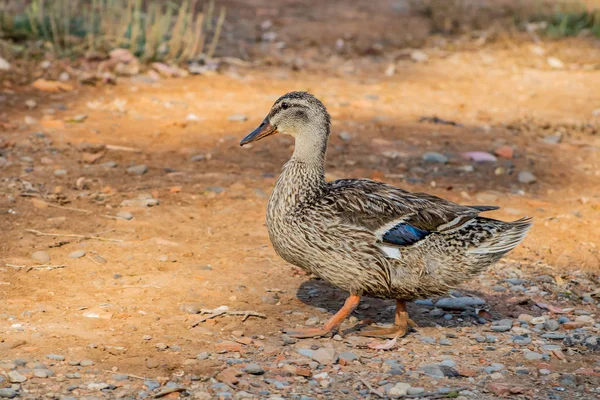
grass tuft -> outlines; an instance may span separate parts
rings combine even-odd
[[[154,0],[31,0],[25,5],[19,0],[0,0],[0,39],[9,40],[13,42],[42,41],[47,48],[60,57],[71,57],[98,52],[107,52],[116,48],[127,48],[143,61],[167,61],[177,63],[200,58],[204,55],[213,55],[217,46],[225,16],[225,9],[221,7],[217,20],[213,23],[214,0],[209,0],[201,12],[197,12],[198,0],[164,1]]]

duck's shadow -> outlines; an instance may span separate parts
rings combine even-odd
[[[487,301],[489,312],[487,320],[472,312],[446,312],[442,315],[429,313],[435,307],[426,305],[416,304],[412,302],[407,303],[407,308],[411,319],[416,322],[419,327],[431,327],[442,326],[448,328],[470,326],[484,324],[491,319],[495,320],[510,317],[524,309],[515,310],[507,307],[505,296],[491,296],[474,291],[464,292],[462,293],[483,298]],[[302,283],[296,293],[298,299],[308,305],[326,310],[330,314],[336,313],[343,305],[348,293],[338,289],[327,282],[317,278],[313,278]],[[363,297],[360,304],[352,314],[360,321],[368,321],[383,324],[388,324],[394,321],[395,304],[394,300],[385,300],[367,297]],[[359,329],[360,325],[354,328]]]

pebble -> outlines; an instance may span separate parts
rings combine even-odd
[[[209,358],[210,357],[210,353],[206,352],[201,352],[203,353],[199,353],[196,357],[196,359],[201,360],[205,360]]]
[[[148,167],[144,164],[139,164],[141,165],[137,165],[127,168],[127,173],[133,175],[142,175],[146,173],[148,171]]]
[[[508,319],[502,319],[504,320],[494,321],[491,327],[492,330],[496,332],[504,332],[509,331],[512,327],[512,320]]]
[[[265,373],[265,370],[259,365],[255,363],[249,363],[251,364],[247,364],[245,368],[243,369],[246,373],[254,375],[261,375]]]
[[[529,184],[536,183],[537,179],[531,172],[527,171],[520,171],[518,175],[518,180],[520,183]]]
[[[43,251],[37,251],[33,253],[31,257],[35,260],[41,262],[49,262],[51,258],[50,259],[50,255],[47,252]]]
[[[445,338],[441,338],[439,341],[439,344],[443,346],[451,346],[452,344],[452,343],[449,339]]]
[[[492,287],[492,290],[496,292],[505,292],[507,289],[503,286],[497,285]]]
[[[108,161],[106,162],[101,164],[102,167],[109,168],[116,168],[118,164],[114,161]]]
[[[428,344],[434,344],[436,343],[436,339],[431,337],[422,337],[420,338],[421,342]]]
[[[322,347],[315,351],[312,356],[312,359],[323,365],[330,365],[334,363],[337,359],[334,348],[328,348]]]
[[[555,320],[548,320],[544,322],[543,323],[544,329],[548,331],[555,331],[559,329],[560,324]]]
[[[130,220],[133,219],[133,214],[130,212],[125,211],[121,211],[116,214],[116,217],[122,219],[126,220]]]
[[[545,143],[553,145],[560,143],[561,139],[562,139],[562,135],[558,134],[554,135],[550,135],[546,136],[542,139]]]
[[[559,325],[560,324],[563,324],[571,321],[570,320],[569,318],[565,316],[561,316],[558,320]]]
[[[146,362],[147,369],[148,368],[152,369],[154,368],[158,368],[159,364],[159,361],[155,359],[151,358],[149,358]]]
[[[421,367],[421,371],[427,375],[434,378],[443,378],[445,375],[440,365],[434,364],[429,364]]]
[[[22,375],[18,372],[14,370],[10,371],[9,371],[7,375],[11,383],[21,383],[26,381],[28,379],[23,375]]]
[[[350,363],[353,361],[358,360],[358,356],[354,353],[350,352],[341,352],[338,357],[341,362],[342,360],[346,363]]]
[[[410,56],[413,61],[418,62],[424,62],[428,61],[429,57],[425,52],[419,50],[415,50],[411,52]]]
[[[52,371],[45,369],[35,369],[33,372],[34,376],[38,378],[47,378],[54,375],[52,372]]]
[[[107,383],[103,382],[92,382],[87,385],[87,389],[90,390],[96,390],[100,391],[109,387],[109,386]]]
[[[339,137],[344,141],[347,142],[351,140],[353,136],[350,132],[346,131],[343,131],[339,133]]]
[[[232,114],[234,115],[229,115],[227,119],[230,121],[234,121],[241,122],[245,121],[249,118],[245,115],[241,114]]]
[[[427,162],[436,163],[444,163],[442,164],[448,163],[448,157],[440,153],[436,152],[427,152],[423,154],[423,160]]]
[[[530,351],[526,351],[524,354],[525,361],[526,360],[530,361],[534,361],[541,360],[543,357],[543,355],[539,353]]]
[[[396,397],[400,396],[404,396],[408,394],[408,389],[412,386],[410,385],[411,384],[399,382],[401,383],[397,383],[389,390],[388,394],[391,396],[396,396]]]
[[[65,360],[65,356],[56,354],[48,354],[47,353],[46,358],[57,361],[63,361]]]
[[[455,367],[457,363],[451,360],[444,360],[439,364],[442,366],[451,367]]]
[[[86,253],[85,251],[81,250],[77,250],[70,253],[69,253],[68,257],[71,258],[75,259],[84,257]]]
[[[407,389],[407,395],[409,395],[414,396],[419,395],[425,392],[425,389],[422,387],[411,387]]]
[[[94,365],[94,361],[90,360],[84,360],[80,361],[79,365],[83,367],[88,367]]]
[[[13,398],[17,396],[18,395],[17,391],[14,390],[9,388],[0,388],[0,398]]]
[[[437,301],[435,305],[439,308],[445,309],[456,310],[465,310],[470,307],[481,306],[486,304],[485,300],[475,297],[457,297],[455,298],[443,298]]]
[[[144,380],[144,387],[145,385],[148,389],[148,390],[152,391],[159,388],[161,385],[158,381],[154,380],[152,380],[146,379],[148,380]]]
[[[194,155],[191,159],[192,162],[199,162],[205,160],[205,155],[201,154],[197,154],[199,155]]]

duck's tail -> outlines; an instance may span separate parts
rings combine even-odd
[[[526,217],[513,222],[503,222],[505,229],[501,229],[490,237],[490,238],[474,248],[467,251],[467,254],[490,255],[496,255],[501,256],[509,252],[522,242],[529,230],[532,224],[532,218]]]

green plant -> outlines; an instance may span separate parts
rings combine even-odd
[[[215,25],[213,22],[214,0],[210,0],[204,7],[204,12],[197,12],[198,0],[165,1],[151,0],[31,0],[27,6],[19,8],[18,1],[5,0],[0,5],[0,35],[16,41],[29,40],[43,40],[48,48],[60,56],[70,56],[99,51],[109,51],[115,48],[127,48],[143,61],[164,60],[179,62],[196,58],[203,54],[212,57],[216,49],[225,16],[225,8],[221,9]]]

